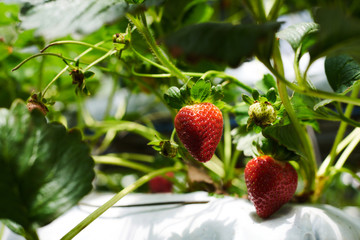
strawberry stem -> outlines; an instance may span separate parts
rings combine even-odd
[[[184,82],[188,81],[188,77],[183,74],[169,59],[169,58],[161,48],[157,45],[155,40],[154,38],[147,27],[147,25],[144,25],[145,18],[144,14],[140,14],[140,18],[143,20],[140,20],[134,16],[130,14],[127,14],[128,19],[135,25],[137,29],[144,37],[146,41],[150,48],[163,66],[164,66],[169,70],[172,75],[178,78]]]
[[[312,192],[314,187],[316,171],[316,165],[315,154],[312,147],[311,141],[304,127],[300,123],[291,104],[287,91],[286,84],[282,80],[277,77],[277,83],[280,97],[287,113],[288,113],[290,120],[301,141],[303,150],[306,155],[306,158],[302,158],[300,164],[303,168],[305,175],[303,178],[304,180],[304,193]],[[284,70],[280,52],[278,44],[274,48],[273,58],[274,62],[274,66],[278,73],[278,75],[284,76]]]

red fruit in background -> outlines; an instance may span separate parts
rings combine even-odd
[[[263,218],[267,218],[279,209],[283,205],[291,199],[295,192],[297,187],[298,177],[296,171],[289,163],[276,161],[271,156],[260,156],[249,161],[245,168],[245,180],[248,191],[249,198],[253,203],[259,216]]]
[[[162,176],[158,176],[153,178],[149,181],[149,187],[151,192],[154,193],[161,193],[172,192],[172,189],[173,185],[171,181],[166,178]],[[168,178],[172,178],[174,177],[174,173],[173,172],[169,172],[165,174]]]
[[[181,108],[177,115],[174,122],[176,131],[179,138],[185,147],[196,160],[203,162],[209,161],[212,157],[221,138],[223,130],[223,118],[220,109],[211,103],[203,103],[189,105]]]

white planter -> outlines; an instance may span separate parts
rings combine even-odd
[[[187,194],[130,194],[119,201],[117,205],[181,201],[210,201],[206,203],[183,205],[167,205],[125,208],[121,207],[114,207],[110,209],[81,232],[73,239],[82,240],[102,239],[107,240],[176,240],[180,239],[199,240],[265,239],[270,240],[289,239],[293,240],[302,239],[310,240],[314,239],[327,240],[360,240],[360,218],[348,214],[343,211],[328,205],[306,205],[286,204],[277,212],[268,219],[264,220],[258,217],[253,206],[248,200],[229,197],[220,198],[210,197],[204,191]],[[41,240],[58,240],[96,208],[83,205],[78,205],[47,226],[40,228],[38,232]],[[114,195],[92,193],[83,200],[84,203],[99,206]],[[6,230],[4,239],[9,240],[23,239]]]

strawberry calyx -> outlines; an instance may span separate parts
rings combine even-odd
[[[180,109],[185,106],[192,105],[204,102],[212,103],[218,107],[221,108],[223,104],[221,100],[223,97],[223,93],[222,86],[218,85],[212,86],[210,82],[201,78],[190,87],[191,79],[185,84],[180,88],[174,86],[170,87],[164,95],[165,100],[169,106],[176,109]]]
[[[259,156],[266,155],[271,157],[277,160],[278,161],[284,162],[291,161],[299,161],[300,157],[300,156],[293,151],[289,150],[289,149],[270,138],[264,138],[261,142],[256,145],[257,150]]]
[[[242,96],[243,101],[249,105],[248,113],[249,117],[247,127],[249,129],[254,127],[254,125],[259,127],[264,128],[273,124],[277,119],[277,113],[279,106],[279,101],[276,92],[274,88],[270,88],[265,95],[261,95],[258,91],[254,90],[252,93],[252,97],[248,96],[244,94]]]

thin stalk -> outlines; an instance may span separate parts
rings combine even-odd
[[[95,44],[95,45],[84,42],[73,40],[68,40],[64,41],[59,41],[51,43],[43,48],[40,52],[42,53],[47,49],[52,46],[58,45],[71,44],[81,45],[84,46],[101,51],[108,52],[109,50],[105,48],[101,47],[100,48],[98,44]],[[104,43],[104,41],[101,42]]]
[[[360,135],[357,135],[346,148],[342,154],[337,161],[335,165],[336,170],[337,169],[341,169],[344,165],[346,161],[357,145],[359,144],[360,140]]]
[[[5,230],[5,224],[1,223],[0,224],[1,224],[0,231],[0,240],[2,240]]]
[[[302,147],[306,155],[306,159],[304,159],[302,163],[306,176],[304,177],[305,181],[304,192],[310,192],[312,189],[314,184],[316,168],[315,154],[309,137],[306,132],[305,128],[301,125],[297,117],[292,105],[290,101],[289,94],[288,96],[286,85],[281,79],[277,78],[277,82],[279,91],[279,94],[286,111],[297,134],[300,139]],[[276,71],[279,75],[284,76],[284,70],[279,48],[277,45],[274,49],[274,55],[273,57]]]
[[[208,76],[215,75],[219,77],[225,78],[231,80],[231,82],[235,84],[239,87],[250,93],[254,92],[253,91],[253,88],[241,82],[236,78],[230,75],[220,71],[211,70],[209,71],[208,71],[201,76],[201,78],[206,79]],[[190,77],[191,76],[194,74],[188,73]]]
[[[70,67],[68,66],[67,65],[64,69],[55,76],[43,90],[41,95],[44,96],[50,86]],[[93,50],[93,48],[89,48],[83,52],[78,56],[75,58],[74,59],[75,62],[88,53]],[[104,42],[105,41],[101,41],[94,45],[96,47],[103,44]]]
[[[230,177],[229,173],[231,170],[231,160],[232,144],[230,130],[231,132],[230,120],[228,112],[223,114],[224,120],[224,135],[223,133],[224,139],[224,156],[223,163],[224,161],[225,179],[225,183],[229,178]]]
[[[131,49],[135,54],[136,55],[141,59],[146,62],[147,62],[160,69],[166,72],[170,72],[171,71],[167,68],[147,58],[135,50],[135,49],[131,44]],[[170,73],[169,75],[171,76]]]
[[[135,190],[153,178],[157,176],[162,175],[168,172],[175,172],[181,170],[182,167],[179,164],[178,166],[163,168],[152,172],[145,175],[140,178],[134,183],[125,188],[117,194],[104,204],[98,208],[87,217],[60,239],[62,240],[66,240],[74,238],[78,233],[84,229],[96,219],[115,204],[122,198]]]
[[[104,116],[105,118],[109,116],[112,108],[113,106],[114,95],[115,96],[118,84],[118,79],[114,76],[112,74],[112,85],[109,96],[108,96],[106,108],[104,114]]]
[[[293,65],[296,79],[298,83],[301,87],[305,87],[305,81],[301,76],[301,74],[299,66],[299,60],[300,60],[299,56],[301,51],[301,47],[298,47],[298,48],[295,53],[294,59],[294,63]]]
[[[113,54],[117,52],[117,50],[112,49],[110,50],[105,54],[91,63],[86,67],[82,70],[85,72],[86,71],[98,63],[102,61]]]
[[[187,82],[188,78],[188,77],[183,74],[169,59],[161,48],[157,45],[155,40],[146,25],[143,24],[143,22],[132,15],[131,14],[127,14],[128,19],[135,25],[138,30],[144,37],[150,48],[161,63],[164,66],[168,69],[173,76],[175,76],[184,82]],[[144,19],[144,15],[141,15],[141,18]]]
[[[317,90],[307,87],[300,87],[288,81],[273,68],[270,64],[264,63],[267,68],[274,74],[276,78],[287,86],[291,89],[299,93],[310,96],[315,97],[326,99],[329,99],[345,103],[352,104],[357,105],[355,106],[360,106],[360,99],[358,98],[349,97],[341,94],[336,94],[334,93]]]
[[[345,147],[349,145],[353,140],[353,139],[359,135],[360,135],[360,128],[355,128],[351,133],[338,144],[336,150],[335,154],[337,155],[345,149]],[[329,154],[325,159],[319,169],[318,174],[319,176],[324,174],[324,172],[326,168],[329,164],[330,163],[331,155]]]
[[[348,123],[344,121],[342,121],[339,127],[332,147],[330,153],[330,157],[329,161],[324,161],[322,165],[320,166],[319,170],[318,175],[327,175],[328,172],[330,167],[332,166],[335,161],[337,155],[337,151],[336,151],[339,144],[344,137],[346,129],[348,125]],[[352,112],[354,107],[354,105],[350,104],[348,104],[343,115],[347,118],[350,118]],[[353,98],[357,96],[359,92],[360,88],[360,86],[356,85],[353,90],[351,94],[352,99]]]
[[[74,60],[69,58],[64,57],[60,54],[52,53],[37,53],[39,54],[35,54],[25,59],[11,70],[14,71],[18,69],[24,64],[30,60],[37,57],[44,56],[54,56],[67,61],[71,61],[74,62]]]
[[[146,173],[148,173],[154,171],[154,169],[143,164],[141,164],[131,161],[125,159],[117,156],[107,155],[104,155],[100,156],[93,156],[93,158],[96,164],[106,164],[113,165],[130,168],[136,170]]]
[[[235,149],[232,155],[231,163],[230,166],[228,174],[229,175],[228,179],[233,179],[234,177],[235,169],[237,161],[241,152],[242,151],[239,151]]]

